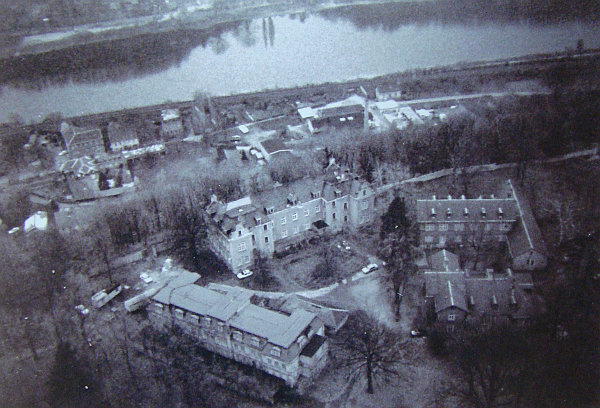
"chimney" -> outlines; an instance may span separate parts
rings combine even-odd
[[[436,200],[436,195],[433,195],[432,198],[432,200]]]
[[[461,199],[463,200],[467,200],[466,199],[465,195],[461,195]]]

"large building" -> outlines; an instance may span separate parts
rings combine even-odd
[[[547,261],[546,246],[532,211],[525,197],[514,186],[510,179],[506,181],[498,196],[480,197],[473,199],[468,199],[463,196],[457,199],[453,197],[424,199],[417,200],[417,222],[419,226],[421,246],[427,248],[444,248],[451,244],[460,245],[479,246],[487,242],[498,241],[506,241],[513,261],[513,268],[517,270],[532,270],[545,268]]]
[[[254,249],[269,256],[280,249],[308,238],[319,231],[341,232],[344,228],[354,229],[372,222],[374,215],[374,192],[369,184],[333,163],[328,166],[323,177],[311,179],[302,179],[285,186],[280,185],[256,195],[228,203],[223,203],[214,198],[207,208],[209,219],[209,242],[213,250],[235,271],[249,267],[253,261],[253,253]]]
[[[86,129],[72,126],[65,122],[61,123],[61,133],[64,139],[67,150],[72,158],[77,158],[83,156],[89,156],[94,157],[94,156],[105,153],[103,137],[100,129]]]
[[[239,288],[222,286],[212,289],[193,284],[200,277],[197,273],[183,272],[154,295],[149,310],[151,320],[158,326],[169,327],[176,325],[189,335],[197,339],[203,347],[221,355],[254,367],[282,379],[290,386],[296,386],[301,377],[312,378],[320,372],[327,362],[327,343],[324,324],[317,314],[299,307],[288,313],[271,310],[252,303],[253,292]]]

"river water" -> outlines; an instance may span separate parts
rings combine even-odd
[[[596,22],[569,22],[542,24],[527,21],[450,23],[437,21],[420,21],[384,26],[377,23],[378,15],[371,16],[373,24],[361,25],[349,18],[322,14],[279,17],[241,22],[210,36],[199,39],[185,32],[185,45],[144,40],[153,47],[148,52],[150,56],[146,62],[143,51],[130,59],[126,69],[115,70],[108,66],[119,62],[106,62],[106,50],[97,56],[87,49],[74,51],[59,64],[51,67],[38,76],[37,68],[49,63],[37,61],[32,63],[35,81],[15,75],[3,81],[0,87],[0,121],[5,122],[16,114],[28,122],[41,121],[48,113],[57,112],[69,116],[190,99],[196,90],[219,95],[373,76],[418,68],[423,68],[460,62],[505,58],[527,54],[560,51],[567,47],[574,48],[578,40],[582,39],[586,47],[600,47],[600,24]]]

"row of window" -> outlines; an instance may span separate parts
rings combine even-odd
[[[461,223],[454,223],[454,231],[465,231],[465,224]],[[441,223],[443,224],[438,224],[438,231],[449,231],[449,224]],[[436,231],[436,224],[425,224],[424,229],[426,231]],[[479,229],[479,223],[468,223],[470,231],[475,231]],[[495,228],[495,224],[491,223],[485,223],[485,231],[490,231]],[[504,223],[499,225],[499,229],[506,231],[510,229],[510,225]]]
[[[281,219],[281,225],[285,225],[287,221],[287,217],[285,216],[284,215]],[[294,221],[298,220],[298,212],[297,214],[296,212],[292,214],[292,220]],[[304,216],[307,217],[310,215],[310,211],[307,207],[305,210],[304,208]],[[319,213],[320,211],[320,205],[316,205],[315,208],[315,213]]]
[[[288,237],[288,231],[289,230],[285,229],[281,231],[281,238],[285,238]],[[293,234],[298,234],[300,231],[300,227],[298,226],[294,226],[293,229]],[[304,225],[304,229],[307,230],[310,228],[310,223],[305,223]],[[268,243],[268,237],[265,237],[265,243]]]

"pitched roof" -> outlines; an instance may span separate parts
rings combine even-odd
[[[417,218],[418,222],[450,222],[483,221],[487,222],[494,221],[516,221],[518,213],[516,203],[513,199],[486,198],[468,199],[458,199],[449,198],[445,199],[435,199],[417,200]]]
[[[61,127],[61,132],[62,134],[68,149],[71,150],[72,146],[76,144],[96,140],[102,142],[102,135],[100,129],[86,129],[73,126],[64,123]]]
[[[426,290],[426,296],[435,298],[435,309],[436,313],[443,310],[454,307],[467,311],[466,298],[465,273],[461,271],[459,272],[425,272]]]
[[[470,278],[466,280],[467,293],[466,295],[471,303],[469,313],[477,317],[488,316],[509,316],[513,318],[525,318],[533,316],[535,310],[533,305],[531,299],[515,281],[511,276],[505,277],[491,276],[485,279],[479,278]]]
[[[266,339],[271,343],[284,348],[288,348],[302,333],[316,317],[315,314],[302,309],[295,309],[290,316],[250,304],[242,310],[229,321],[230,326]]]
[[[528,201],[524,195],[519,189],[515,187],[509,178],[505,186],[505,190],[506,194],[510,194],[515,200],[520,221],[516,227],[508,234],[508,240],[513,257],[532,250],[545,255],[547,254],[547,249],[543,237]]]
[[[98,172],[94,159],[88,156],[84,156],[76,159],[72,159],[65,162],[61,165],[60,170],[61,171],[66,173],[71,172],[77,177],[81,177],[89,174],[93,172]]]
[[[120,123],[114,121],[109,123],[107,130],[108,138],[111,144],[122,142],[130,141],[138,139],[137,133],[135,128],[122,126]]]
[[[444,249],[435,253],[430,256],[430,271],[447,272],[461,272],[460,266],[459,257],[455,254]]]
[[[274,139],[269,139],[261,142],[261,143],[265,150],[268,154],[274,154],[279,152],[290,151],[291,151],[291,149],[285,146],[280,140]]]

